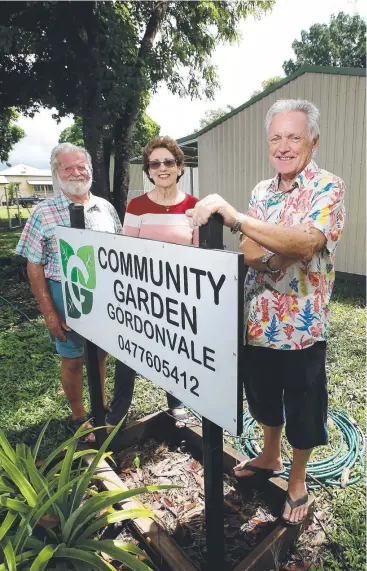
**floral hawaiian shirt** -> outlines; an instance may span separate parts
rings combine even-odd
[[[253,191],[250,201],[248,215],[263,221],[288,227],[300,224],[308,224],[320,230],[325,236],[327,240],[326,246],[316,253],[310,262],[300,261],[277,274],[270,274],[249,269],[245,282],[245,324],[247,320],[247,344],[285,350],[302,349],[327,338],[329,311],[329,303],[335,279],[334,264],[335,250],[343,230],[345,219],[344,199],[345,186],[340,178],[318,167],[312,160],[298,176],[292,188],[285,192],[278,191],[279,175],[270,180],[260,182]]]

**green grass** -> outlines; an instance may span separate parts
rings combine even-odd
[[[15,228],[9,229],[9,221],[7,209],[5,206],[0,206],[0,258],[6,258],[14,255],[16,246],[19,240],[22,228]],[[30,210],[20,207],[19,209],[22,222],[22,227],[29,216]],[[13,225],[19,223],[13,218],[17,215],[18,211],[16,207],[12,206],[9,209]]]
[[[42,321],[39,317],[27,283],[20,281],[12,274],[13,268],[2,270],[0,278],[0,294],[30,316],[31,323],[0,298],[0,425],[12,442],[33,442],[46,421],[52,419],[47,432],[44,450],[52,449],[65,438],[65,425],[70,413],[69,407],[60,385],[60,365]],[[337,410],[344,409],[364,427],[365,401],[364,383],[365,375],[365,307],[364,290],[353,285],[337,285],[331,306],[332,313],[327,365],[329,381],[330,407]],[[336,571],[343,569],[336,554],[338,548],[351,571],[358,571],[364,569],[365,555],[365,502],[363,485],[361,483],[343,490],[333,489],[334,498],[331,502],[325,492],[315,491],[317,510],[327,509],[326,528],[330,538],[321,545],[315,545],[312,552],[314,563],[321,569]],[[134,397],[134,419],[166,407],[164,392],[145,379],[140,378],[137,382]],[[107,391],[111,396],[113,389],[114,359],[109,356],[107,372]],[[87,394],[85,389],[85,405],[89,406]]]
[[[17,229],[7,230],[0,230],[0,258],[10,257],[10,256],[14,255],[16,247],[20,237],[22,229],[18,227]]]

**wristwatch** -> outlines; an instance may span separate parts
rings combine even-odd
[[[230,230],[231,233],[234,234],[240,231],[241,230],[241,226],[245,216],[240,214],[237,218],[236,221]]]
[[[280,270],[272,270],[269,266],[269,262],[271,258],[275,256],[275,255],[273,252],[269,251],[267,251],[261,261],[267,266],[268,272],[274,274],[279,273]]]

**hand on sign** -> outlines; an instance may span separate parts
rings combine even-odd
[[[211,194],[206,197],[195,205],[194,209],[190,209],[186,211],[186,215],[192,218],[194,226],[200,226],[205,225],[212,214],[217,213],[223,217],[224,226],[233,227],[237,219],[238,215],[237,211],[220,196],[217,194]]]
[[[61,341],[67,341],[63,330],[68,331],[72,331],[56,312],[51,312],[44,316],[45,318],[46,325],[51,335],[55,337]]]

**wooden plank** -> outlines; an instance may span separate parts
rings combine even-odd
[[[139,442],[146,440],[148,437],[152,437],[163,423],[168,422],[167,416],[165,411],[160,411],[146,416],[130,424],[124,429],[118,432],[111,443],[110,448],[113,452],[118,452],[125,448],[139,444]]]
[[[242,561],[232,571],[262,571],[275,569],[279,569],[279,565],[283,560],[291,546],[309,525],[311,521],[311,516],[313,509],[313,499],[307,517],[301,526],[287,526],[280,522],[270,534]]]
[[[130,425],[123,431],[126,447],[136,444],[149,437],[163,438],[169,442],[179,442],[185,440],[192,454],[202,460],[203,443],[201,426],[186,427],[179,429],[175,428],[174,424],[164,411],[145,417]],[[280,519],[276,520],[274,529],[263,540],[233,571],[263,571],[277,568],[276,563],[281,560],[297,538],[310,523],[315,499],[311,497],[308,516],[302,526],[286,526]],[[137,519],[131,522],[137,533],[154,551],[159,553],[166,564],[171,571],[197,571],[191,562],[179,547],[153,519]],[[285,499],[288,483],[280,478],[276,477],[259,484],[267,497],[272,503],[281,506]],[[240,462],[248,458],[228,445],[223,447],[223,467],[225,473],[232,473],[233,467]],[[114,483],[105,482],[105,489],[127,489],[119,478],[106,462],[101,463],[107,471],[105,475]],[[126,509],[133,507],[142,507],[141,501],[134,499],[123,505]],[[182,559],[178,559],[176,553],[179,553]]]
[[[132,526],[138,534],[162,559],[170,571],[197,571],[196,567],[192,564],[190,560],[174,541],[168,535],[162,527],[152,518],[137,518],[131,521]],[[101,460],[95,473],[106,478],[110,481],[103,481],[103,486],[107,491],[118,490],[129,490],[105,460]],[[137,499],[131,499],[119,504],[122,509],[144,508],[143,504]],[[93,461],[94,455],[88,455],[84,457],[85,461],[88,465]]]

